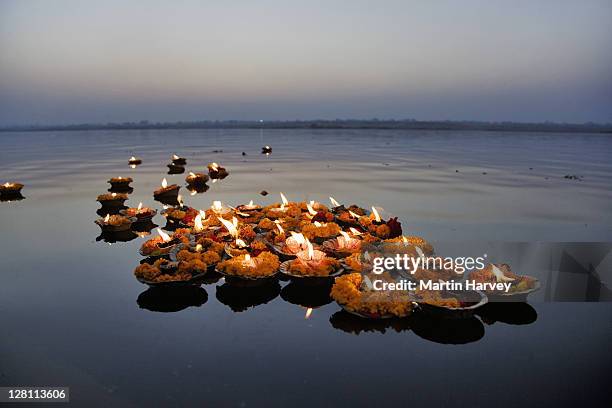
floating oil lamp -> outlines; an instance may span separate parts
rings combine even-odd
[[[272,153],[272,148],[270,146],[266,145],[267,146],[262,147],[262,152],[260,153],[268,155]]]
[[[118,193],[112,192],[114,193],[108,193],[97,196],[97,201],[101,203],[104,207],[123,207],[124,203],[128,198],[128,195],[123,193]]]
[[[128,160],[129,165],[133,168],[134,168],[142,163],[142,160],[133,156]]]
[[[124,210],[120,211],[120,214],[126,216],[131,217],[135,217],[137,222],[150,222],[153,217],[157,214],[157,211],[151,208],[147,207],[143,207],[142,201],[140,202],[137,208],[132,207]]]
[[[286,239],[282,251],[285,253],[292,254],[296,254],[299,252],[307,249],[307,240],[302,233],[297,233],[293,231],[290,231],[291,236]],[[281,226],[277,224],[277,228]]]
[[[0,185],[0,196],[17,196],[21,194],[21,191],[24,186],[24,185],[20,183],[10,182],[5,182],[4,184]]]
[[[117,232],[129,230],[132,224],[136,219],[132,217],[127,217],[120,215],[113,215],[107,214],[103,219],[101,218],[95,221],[96,224],[100,226],[103,232]]]
[[[290,276],[298,278],[306,277],[315,278],[317,277],[322,278],[328,277],[335,273],[341,273],[342,269],[338,260],[328,257],[323,251],[315,250],[309,240],[306,239],[307,249],[296,253],[296,259],[286,262],[281,265],[281,271]]]
[[[172,164],[180,166],[184,166],[186,163],[186,159],[182,157],[180,157],[175,154],[173,154],[171,158],[172,162]]]
[[[199,233],[203,232],[205,228],[204,226],[204,222],[206,219],[206,214],[205,212],[200,210],[199,214],[195,217],[194,222],[194,231],[195,233]]]
[[[255,205],[253,202],[253,200],[249,200],[251,201],[247,204],[239,205],[237,208],[238,211],[242,211],[247,212],[260,210],[263,208],[259,205]]]
[[[362,241],[358,239],[350,237],[350,235],[344,231],[340,231],[340,235],[335,239],[327,240],[322,244],[322,248],[328,253],[336,257],[340,258],[344,258],[350,255],[350,254],[358,252],[361,248]]]
[[[185,180],[189,186],[206,184],[205,183],[209,180],[209,176],[205,174],[201,173],[197,173],[189,172],[190,173],[186,176]]]
[[[372,208],[372,214],[371,218],[373,217],[372,223],[376,225],[381,225],[385,223],[381,218],[377,210],[373,205]]]
[[[228,174],[227,170],[225,168],[214,162],[207,165],[208,170],[210,178],[213,179],[221,179],[225,178]]]
[[[238,238],[238,221],[236,217],[232,217],[232,221],[229,221],[222,218],[218,218],[221,223],[229,233],[230,237],[234,238]]]
[[[107,181],[111,185],[111,189],[120,190],[125,190],[130,188],[130,183],[134,180],[130,177],[114,177]]]
[[[161,188],[154,191],[154,198],[158,200],[176,200],[180,189],[180,188],[177,184],[168,185],[166,178],[164,178],[161,184]]]
[[[332,205],[332,207],[331,211],[335,214],[343,210],[344,210],[344,205],[341,204],[336,200],[332,197],[330,196],[329,198]]]
[[[268,215],[274,218],[278,218],[284,216],[287,210],[287,205],[288,207],[289,202],[285,196],[281,191],[280,193],[281,199],[282,201],[280,207],[273,208],[269,209],[268,213],[270,213]]]
[[[223,205],[221,201],[213,201],[213,205],[212,203],[211,208],[212,212],[216,215],[218,216],[219,220],[221,216],[225,215],[231,211],[231,209]]]

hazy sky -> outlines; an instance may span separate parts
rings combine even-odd
[[[128,121],[146,119],[154,121],[224,119],[393,118],[595,122],[612,122],[612,1],[519,1],[356,1],[293,1],[283,0],[215,1],[55,1],[0,0],[0,124]]]

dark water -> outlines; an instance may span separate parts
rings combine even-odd
[[[281,190],[292,200],[311,199],[326,202],[330,194],[340,201],[384,207],[386,215],[399,216],[406,232],[418,234],[451,251],[468,242],[475,252],[518,241],[534,246],[562,242],[612,242],[612,140],[609,136],[464,132],[368,131],[155,131],[0,133],[0,164],[2,179],[23,182],[25,201],[0,203],[0,252],[2,259],[0,294],[0,385],[70,385],[73,404],[84,406],[185,406],[378,405],[391,403],[442,406],[565,406],[571,403],[593,405],[607,395],[607,379],[611,369],[612,311],[611,303],[548,302],[543,289],[530,305],[489,306],[476,318],[457,322],[415,318],[409,321],[363,322],[346,315],[322,293],[281,283],[255,291],[239,291],[220,281],[169,297],[146,289],[131,274],[141,257],[136,252],[145,238],[111,244],[99,241],[95,197],[108,189],[107,178],[126,175],[136,179],[128,205],[153,204],[152,193],[163,177],[183,185],[184,175],[167,175],[166,163],[173,152],[188,157],[187,171],[202,171],[213,160],[227,167],[231,175],[202,194],[191,196],[183,189],[187,204],[197,208],[208,207],[213,199],[235,204],[253,199],[261,204],[276,201]],[[594,267],[601,287],[610,287],[610,256],[604,254]],[[126,161],[134,153],[145,162],[131,170]],[[264,143],[274,147],[269,158],[258,153]],[[524,252],[507,254],[511,261],[524,259]],[[306,306],[320,306],[305,320]],[[565,174],[582,176],[581,180],[564,179]],[[546,270],[529,272],[544,279]],[[263,189],[271,193],[265,198],[257,194]]]

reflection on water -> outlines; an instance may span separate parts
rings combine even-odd
[[[103,241],[109,243],[124,242],[128,242],[134,240],[140,236],[134,232],[130,230],[126,231],[113,232],[103,231],[97,238],[96,236],[96,241]]]
[[[480,320],[474,316],[458,319],[438,318],[420,313],[416,313],[410,318],[412,331],[418,336],[426,340],[443,344],[464,344],[479,341],[485,334],[484,326]]]
[[[297,282],[291,282],[283,287],[280,293],[281,298],[287,302],[308,308],[317,308],[323,306],[332,302],[330,295],[332,285],[332,281],[317,285],[307,285]]]
[[[144,291],[138,296],[137,303],[141,308],[151,311],[168,313],[181,311],[189,307],[199,307],[205,304],[208,299],[208,295],[205,289],[198,286],[185,286],[183,287],[170,287],[166,288],[158,287],[152,287]]]
[[[226,282],[221,285],[216,287],[216,296],[217,300],[225,305],[230,307],[233,312],[243,312],[250,308],[254,308],[260,305],[266,304],[276,298],[280,293],[281,288],[277,279],[271,279],[264,282],[257,282],[257,285],[242,286]]]
[[[343,310],[333,313],[329,319],[329,321],[334,328],[352,334],[358,335],[363,333],[372,332],[385,333],[389,330],[393,330],[398,333],[410,330],[411,324],[409,319],[400,319],[396,318],[384,319],[368,319],[354,315]]]
[[[18,193],[8,194],[4,194],[0,195],[0,202],[5,202],[9,203],[15,201],[20,201],[25,199],[26,197],[22,195],[21,191]]]
[[[534,323],[537,319],[538,316],[536,310],[530,305],[526,303],[489,303],[480,308],[476,311],[477,315],[488,325],[492,325],[496,322],[500,322],[513,325],[525,325]]]

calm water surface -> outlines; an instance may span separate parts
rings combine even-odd
[[[421,235],[433,242],[612,242],[612,138],[606,135],[530,134],[474,132],[251,130],[23,132],[0,134],[0,179],[24,182],[25,201],[0,203],[0,252],[2,259],[0,294],[0,385],[69,385],[75,405],[158,406],[164,404],[180,406],[341,405],[379,405],[382,401],[406,404],[487,405],[561,406],[575,401],[596,400],[606,395],[604,380],[612,367],[609,345],[612,338],[612,309],[609,303],[551,303],[536,295],[535,303],[507,309],[489,308],[480,317],[458,322],[413,320],[368,323],[348,317],[322,293],[302,290],[284,282],[256,291],[244,292],[217,281],[169,299],[140,285],[131,274],[140,259],[137,250],[146,238],[111,244],[98,240],[96,196],[108,189],[107,178],[131,175],[135,180],[128,204],[160,207],[151,199],[162,178],[183,185],[184,175],[168,175],[166,166],[173,152],[188,158],[187,171],[201,171],[213,160],[228,168],[231,175],[195,197],[182,190],[189,206],[207,208],[214,198],[234,205],[251,199],[264,204],[276,201],[281,190],[292,200],[313,199],[327,203],[329,194],[341,202],[383,206],[386,216],[399,216],[405,231]],[[134,170],[126,165],[131,154],[145,161]],[[264,143],[274,147],[270,157],[258,153]],[[305,306],[319,306],[306,321]],[[565,180],[565,174],[582,176],[581,180]]]

